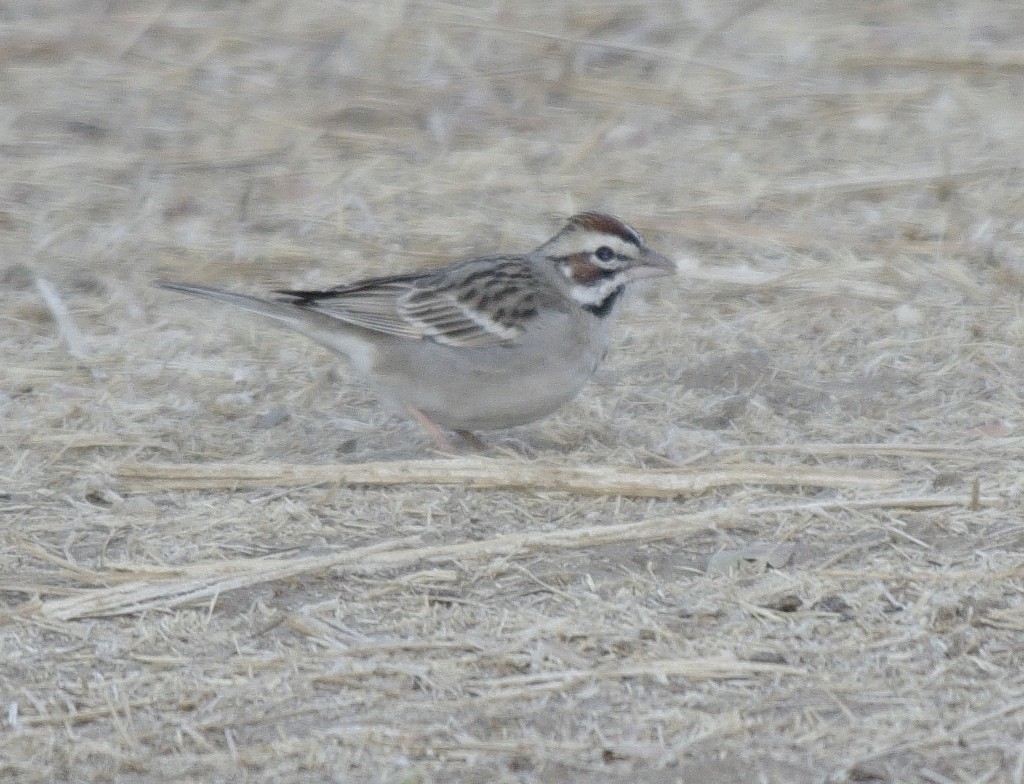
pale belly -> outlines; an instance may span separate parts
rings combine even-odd
[[[532,352],[515,349],[490,348],[458,351],[434,344],[427,350],[421,345],[418,350],[402,356],[392,356],[391,368],[378,368],[375,374],[392,399],[417,409],[441,426],[457,430],[488,430],[505,428],[528,423],[549,415],[578,394],[596,369],[606,350],[603,340],[600,345],[575,346],[575,351],[540,350]]]

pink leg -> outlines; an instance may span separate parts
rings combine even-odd
[[[451,453],[455,451],[450,441],[441,429],[421,411],[411,406],[406,406],[411,415],[423,428],[432,438],[440,450]]]

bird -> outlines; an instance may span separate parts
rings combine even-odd
[[[542,419],[578,395],[605,356],[612,340],[612,327],[627,289],[636,281],[672,274],[677,267],[670,259],[649,247],[637,231],[615,215],[584,211],[569,218],[555,235],[528,254],[475,257],[433,269],[371,278],[317,290],[279,289],[272,300],[186,282],[156,282],[160,288],[235,305],[299,332],[346,358],[354,372],[365,379],[383,403],[406,410],[444,452],[454,451],[445,428],[478,449],[483,444],[474,432],[509,428]]]

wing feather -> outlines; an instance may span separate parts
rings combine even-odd
[[[480,347],[512,344],[518,341],[526,323],[537,315],[536,273],[528,260],[520,257],[497,257],[471,261],[427,273],[384,277],[317,291],[286,290],[277,292],[283,300],[363,329],[399,337],[430,340],[451,346]]]

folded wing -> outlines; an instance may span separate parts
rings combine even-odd
[[[516,344],[525,325],[537,315],[536,273],[525,258],[478,259],[432,273],[389,276],[316,291],[290,290],[277,291],[283,301],[309,309],[358,327],[399,337],[430,340],[450,346],[479,347]]]

